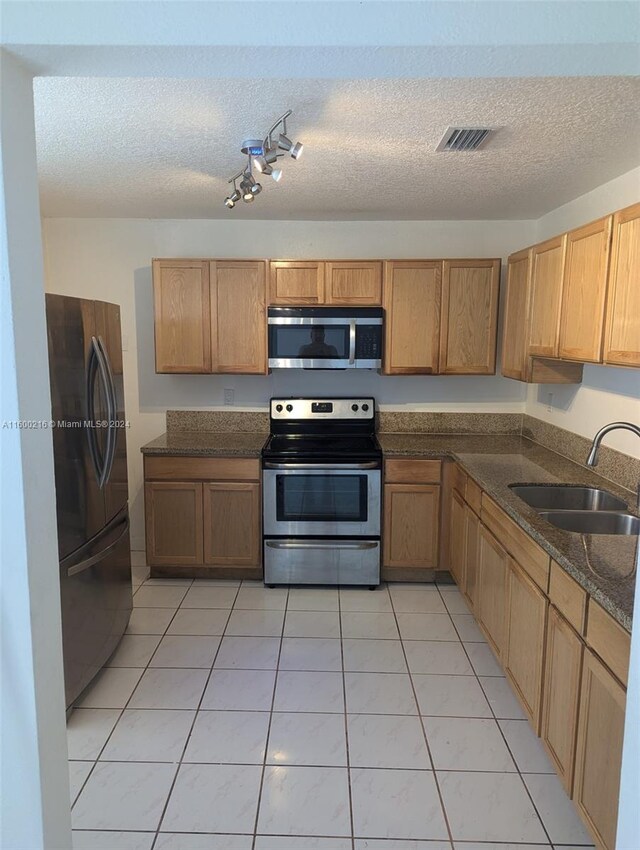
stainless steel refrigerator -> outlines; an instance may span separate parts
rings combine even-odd
[[[112,654],[127,626],[132,607],[127,468],[120,312],[118,306],[102,302],[48,294],[46,300],[53,429],[66,704],[69,709]]]

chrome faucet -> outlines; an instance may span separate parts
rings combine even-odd
[[[640,427],[628,422],[614,422],[602,427],[595,435],[586,461],[587,466],[594,467],[597,465],[597,457],[600,444],[605,435],[614,430],[622,429],[623,430],[628,430],[640,437]],[[637,493],[637,499],[636,503],[639,510],[640,508],[640,484]]]

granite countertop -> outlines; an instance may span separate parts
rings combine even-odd
[[[564,569],[627,630],[631,630],[635,582],[635,568],[639,536],[585,535],[564,531],[550,524],[510,490],[509,484],[553,483],[576,484],[600,487],[624,499],[632,514],[637,514],[634,494],[581,466],[523,437],[511,436],[452,435],[383,433],[378,438],[386,457],[403,456],[432,458],[453,457],[481,487],[521,527]]]
[[[141,452],[146,455],[187,456],[201,456],[205,457],[228,456],[260,458],[263,447],[269,435],[265,433],[243,432],[219,432],[170,430],[141,447]]]

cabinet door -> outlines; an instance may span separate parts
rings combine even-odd
[[[508,259],[507,286],[504,313],[504,324],[502,344],[502,374],[507,377],[523,381],[527,380],[527,365],[528,357],[526,353],[530,272],[530,250],[524,250],[512,255]]]
[[[213,261],[210,265],[212,364],[212,372],[218,373],[266,374],[267,369],[266,346],[266,261]]]
[[[195,565],[203,563],[203,497],[202,484],[195,482],[182,482],[153,481],[145,483],[146,542],[147,559],[148,565]]]
[[[612,223],[612,215],[568,233],[563,283],[559,354],[561,358],[590,362],[601,362],[605,303]]]
[[[614,214],[613,223],[613,234],[611,262],[608,287],[604,358],[607,363],[630,366],[640,366],[640,203]]]
[[[259,483],[235,482],[204,482],[204,563],[209,564],[232,566],[260,566],[260,539],[261,535],[260,522],[260,487]]]
[[[477,610],[477,578],[479,566],[480,528],[480,521],[478,517],[470,507],[466,504],[465,509],[465,560],[463,592],[473,610]]]
[[[270,261],[270,283],[269,304],[324,304],[324,263],[315,261]]]
[[[536,732],[539,730],[546,623],[548,603],[546,597],[513,560],[508,561],[507,610],[503,659],[504,669],[520,700]]]
[[[453,490],[451,494],[450,515],[449,560],[449,569],[459,588],[462,589],[464,585],[465,549],[466,538],[465,529],[465,503],[457,491]]]
[[[208,262],[195,260],[153,260],[153,269],[156,373],[206,373],[211,371],[209,270]]]
[[[583,643],[575,632],[554,607],[550,605],[547,628],[544,677],[540,735],[553,762],[557,773],[570,797],[572,792],[578,716]]]
[[[434,569],[437,565],[440,486],[434,485],[411,484],[384,484],[384,565],[390,567],[410,567]]]
[[[589,649],[584,652],[574,788],[574,801],[590,827],[597,843],[607,850],[614,850],[615,845],[626,698],[625,691],[609,671]]]
[[[442,305],[439,372],[443,374],[495,374],[500,260],[444,260],[443,267]]]
[[[382,300],[382,263],[378,261],[371,262],[351,261],[325,263],[325,300],[327,304],[362,305],[380,305]]]
[[[384,282],[384,304],[386,312],[384,374],[434,374],[438,372],[442,270],[442,261],[393,261],[385,263]]]
[[[480,541],[479,548],[480,552],[477,582],[478,620],[483,629],[497,656],[501,657],[504,645],[504,640],[508,558],[507,554],[490,532],[481,523],[480,528]]]
[[[563,277],[566,251],[567,236],[564,234],[534,246],[531,250],[531,275],[529,317],[528,354],[552,358],[558,357],[559,332]]]

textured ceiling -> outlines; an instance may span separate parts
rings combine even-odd
[[[179,218],[342,219],[484,219],[535,218],[637,165],[640,160],[640,79],[632,77],[536,79],[274,80],[43,78],[35,79],[36,132],[42,206],[44,216]],[[222,204],[228,188],[225,180],[243,165],[240,143],[247,136],[260,136],[287,107],[293,109],[288,135],[305,143],[304,155],[298,162],[285,158],[280,185],[263,177],[264,190],[252,205],[239,204],[229,213]],[[492,126],[500,129],[485,150],[464,154],[434,152],[447,125]]]

